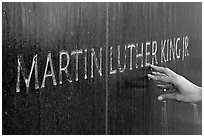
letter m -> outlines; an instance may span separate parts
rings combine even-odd
[[[22,55],[18,55],[17,59],[18,58],[17,74],[16,92],[20,92],[20,71],[22,71],[22,75],[23,77],[27,88],[29,88],[30,81],[34,67],[35,67],[35,89],[38,89],[39,87],[38,75],[37,60],[37,56],[36,54],[33,58],[32,64],[29,75],[28,75],[27,71]]]

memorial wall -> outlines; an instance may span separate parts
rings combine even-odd
[[[157,97],[166,92],[157,87],[155,82],[147,78],[147,74],[151,71],[146,64],[152,64],[169,68],[186,78],[197,85],[202,86],[202,3],[76,3],[29,3],[4,3],[2,5],[2,134],[137,134],[202,134],[201,130],[202,126],[201,117],[201,103],[196,107],[191,104],[172,101],[162,102],[158,101]]]

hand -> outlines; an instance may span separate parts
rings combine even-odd
[[[152,74],[148,74],[148,77],[153,80],[157,82],[157,86],[166,90],[173,90],[174,92],[175,93],[167,94],[159,95],[158,100],[162,101],[165,100],[174,100],[184,102],[194,103],[198,102],[202,100],[202,87],[197,86],[186,79],[182,76],[177,74],[168,68],[153,66],[155,65],[149,65],[154,71],[153,70]],[[166,84],[163,84],[164,83]]]

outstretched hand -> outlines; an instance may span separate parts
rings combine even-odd
[[[161,101],[166,100],[174,100],[184,102],[194,103],[198,102],[202,100],[202,88],[192,83],[186,79],[182,76],[177,74],[168,68],[160,67],[152,65],[149,65],[153,70],[154,71],[150,74],[148,74],[148,77],[153,80],[157,82],[157,86],[165,90],[170,90],[175,92],[173,93],[160,95],[157,99]]]

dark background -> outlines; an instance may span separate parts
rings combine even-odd
[[[152,81],[148,81],[146,76],[147,72],[146,68],[141,68],[130,70],[128,65],[125,72],[111,75],[107,75],[106,64],[110,60],[105,57],[105,49],[111,46],[116,49],[118,45],[124,46],[125,44],[150,41],[154,40],[159,41],[166,39],[187,36],[189,37],[189,51],[190,55],[183,61],[180,59],[164,63],[159,65],[168,67],[201,87],[202,83],[202,3],[2,3],[2,11],[2,78],[2,133],[5,134],[201,134],[201,104],[198,105],[200,121],[196,121],[193,106],[189,104],[180,103],[171,101],[167,102],[167,123],[164,122],[162,109],[164,108],[164,103],[158,101],[157,98],[162,92]],[[98,57],[100,47],[103,47],[103,75],[101,78],[95,70],[94,78],[83,79],[83,74],[79,73],[79,81],[70,83],[64,80],[62,85],[53,86],[51,78],[47,78],[45,88],[34,90],[34,75],[32,75],[30,86],[26,93],[25,84],[21,76],[21,83],[20,92],[16,94],[17,66],[17,55],[22,54],[28,70],[30,70],[34,54],[38,54],[38,65],[40,86],[42,82],[48,51],[52,52],[52,58],[58,84],[58,62],[59,51],[64,50],[71,52],[76,49],[89,49],[94,48]],[[75,76],[74,69],[70,68],[71,75]],[[83,72],[84,68],[79,66],[79,72]],[[74,59],[70,62],[74,67]],[[79,60],[83,59],[80,55]]]

